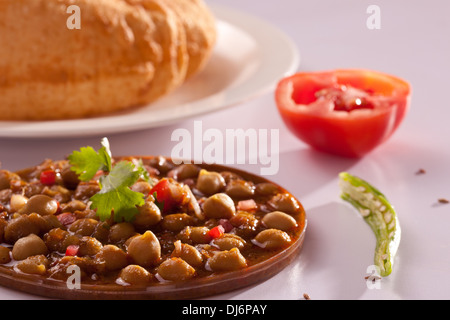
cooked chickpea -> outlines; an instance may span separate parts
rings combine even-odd
[[[118,243],[125,242],[125,241],[136,233],[134,226],[130,223],[126,222],[122,222],[120,223],[115,224],[110,228],[109,235],[109,240],[113,243]]]
[[[23,272],[28,274],[32,274],[43,275],[45,274],[49,266],[49,260],[44,256],[46,255],[33,255],[17,263],[17,268]]]
[[[283,212],[279,211],[275,211],[273,212],[267,213],[261,220],[264,226],[268,228],[272,228],[287,231],[297,226],[297,223],[295,219],[291,216]]]
[[[96,226],[95,230],[92,234],[91,236],[103,243],[105,243],[109,240],[110,225],[108,222],[104,221],[100,221]]]
[[[133,221],[133,225],[141,229],[147,229],[156,224],[162,219],[161,212],[157,205],[154,202],[147,199],[143,206],[138,207],[138,213]]]
[[[132,187],[131,185],[131,190],[137,192],[139,192],[145,195],[148,195],[150,192],[152,188],[150,184],[151,183],[149,183],[145,181],[137,181]]]
[[[61,257],[59,261],[56,268],[53,267],[49,270],[53,278],[68,279],[66,278],[72,274],[74,270],[67,269],[73,266],[77,266],[79,271],[80,279],[83,279],[88,276],[93,270],[93,265],[91,259],[85,257],[81,257],[77,256],[65,256]]]
[[[274,184],[269,182],[261,182],[263,183],[258,183],[255,187],[255,192],[259,195],[267,196],[269,195],[273,195],[277,194],[280,190],[280,188]]]
[[[221,191],[226,185],[224,178],[220,174],[216,172],[210,172],[204,169],[202,169],[199,174],[197,180],[196,188],[201,192],[206,195],[211,195]]]
[[[211,270],[217,272],[238,270],[246,267],[247,265],[246,259],[245,259],[237,248],[234,248],[228,251],[220,251],[214,254],[208,261],[208,265]]]
[[[89,200],[91,197],[100,191],[100,187],[98,181],[90,180],[92,181],[84,182],[80,182],[77,186],[74,193],[73,197],[78,200],[85,201]]]
[[[71,234],[68,234],[64,239],[61,244],[61,247],[60,252],[65,252],[68,246],[73,245],[80,245],[82,238],[79,237],[79,236]],[[96,242],[92,244],[96,244],[98,247],[98,242],[97,244]],[[88,236],[87,238],[89,238]],[[83,254],[83,251],[82,252]]]
[[[236,173],[228,171],[223,171],[219,174],[221,174],[227,184],[231,181],[234,180],[242,180],[242,177]]]
[[[174,165],[164,157],[162,156],[156,156],[150,160],[150,166],[158,170],[160,173],[165,174],[172,169],[173,169]]]
[[[254,228],[256,228],[258,224],[258,219],[252,214],[245,211],[238,211],[234,216],[229,219],[229,222],[235,227],[241,227],[245,225],[250,226]]]
[[[51,215],[56,213],[58,209],[58,202],[52,198],[46,195],[39,194],[31,197],[23,207],[19,211],[19,213],[24,214],[38,213],[42,216],[47,215]]]
[[[60,174],[64,184],[67,188],[71,189],[75,189],[79,183],[80,181],[78,175],[72,170],[70,165],[68,165],[60,171],[62,172]]]
[[[63,212],[67,212],[84,211],[87,207],[87,205],[83,202],[79,200],[71,200],[70,202],[64,203],[61,204],[61,209]]]
[[[42,232],[46,232],[49,226],[48,225],[47,221],[40,215],[36,213],[31,213],[33,214],[28,215],[28,220],[33,224],[37,226],[39,230],[39,234]]]
[[[289,244],[291,240],[289,236],[286,232],[276,229],[267,229],[258,233],[252,242],[257,245],[263,248],[268,249],[278,249],[283,247]]]
[[[162,223],[163,228],[168,230],[171,231],[177,232],[181,231],[184,227],[191,225],[193,225],[195,221],[194,217],[191,216],[185,213],[177,213],[175,214],[171,214],[167,215],[163,218]]]
[[[89,236],[83,236],[80,240],[78,245],[79,245],[78,255],[81,256],[93,256],[97,254],[102,248],[102,246],[101,242],[94,238]]]
[[[214,239],[211,244],[217,247],[221,250],[230,250],[233,248],[243,249],[246,245],[246,241],[237,235],[228,233],[224,233],[220,238]]]
[[[160,264],[157,270],[158,275],[165,280],[170,281],[177,281],[186,280],[194,277],[196,273],[195,269],[182,259],[177,257],[173,257],[166,260]]]
[[[211,238],[209,234],[209,229],[210,228],[198,226],[200,227],[195,227],[187,226],[189,227],[185,227],[178,235],[178,238],[184,242],[196,244],[205,244],[210,242]]]
[[[62,227],[62,223],[58,220],[57,216],[53,215],[48,215],[42,217],[45,222],[45,225],[43,225],[43,229],[41,230],[44,234],[45,233],[55,228],[60,228]]]
[[[155,235],[150,231],[146,231],[144,234],[133,238],[129,245],[127,249],[129,255],[133,260],[136,263],[144,267],[149,267],[155,265],[159,260],[161,256],[161,247],[159,241]]]
[[[83,219],[79,219],[72,223],[72,224],[69,229],[69,231],[82,236],[90,236],[94,233],[99,222],[97,220],[89,218],[81,218]]]
[[[234,228],[235,226],[236,233],[240,236],[248,238],[254,236],[260,223],[258,219],[252,214],[244,211],[238,211],[229,221]]]
[[[34,234],[29,235],[18,240],[17,240],[13,247],[12,251],[12,255],[15,260],[23,260],[31,256],[43,254],[47,254],[48,249],[44,242],[41,238]]]
[[[22,215],[9,221],[5,228],[4,233],[5,241],[11,244],[15,243],[17,240],[30,234],[39,234],[40,230],[39,226],[33,223],[29,218],[30,217],[26,215]]]
[[[17,174],[7,170],[0,170],[0,190],[10,188],[10,184],[11,180],[16,180],[20,179],[18,175]]]
[[[10,187],[9,171],[5,170],[0,170],[0,190],[6,189]]]
[[[227,184],[225,192],[231,197],[237,199],[242,199],[251,198],[254,194],[254,188],[252,184],[251,183],[244,180],[232,180]]]
[[[219,219],[222,218],[229,219],[235,215],[236,209],[233,201],[227,194],[223,193],[218,193],[209,197],[203,204],[203,210],[206,217],[211,218],[215,218]]]
[[[269,203],[276,211],[280,211],[284,212],[288,214],[295,214],[297,211],[298,213],[299,205],[297,202],[291,195],[287,194],[277,194],[270,199]]]
[[[66,248],[63,243],[66,238],[69,234],[69,232],[60,228],[54,228],[47,232],[44,236],[44,240],[46,245],[50,251],[55,251],[64,252]]]
[[[104,264],[105,270],[118,270],[124,268],[128,264],[127,255],[123,250],[114,245],[105,245],[95,256],[96,261]]]
[[[5,264],[10,262],[11,261],[11,257],[10,255],[11,251],[8,247],[2,246],[0,246],[0,264]]]
[[[77,218],[78,219],[86,218],[93,219],[99,221],[99,217],[96,212],[96,211],[88,209],[86,209],[81,212],[77,211],[73,213],[73,216]]]
[[[5,229],[8,224],[8,223],[4,218],[0,218],[0,242],[4,242],[5,240]]]
[[[178,181],[182,181],[186,179],[196,178],[200,172],[200,168],[196,165],[192,164],[183,164],[171,170],[168,174],[168,176]]]
[[[171,256],[174,257],[178,257],[182,259],[192,266],[197,267],[203,264],[203,259],[201,253],[194,247],[188,244],[184,243],[183,243],[179,240],[178,240],[174,242],[174,249],[172,252]]]
[[[69,232],[60,228],[54,228],[44,235],[43,239],[47,247],[51,251],[56,251],[62,253],[64,253],[66,249],[69,245],[79,245],[80,241],[80,237],[69,233]]]
[[[122,270],[120,274],[119,279],[127,284],[134,285],[144,285],[148,283],[152,280],[152,275],[144,268],[138,265],[129,265],[122,269]]]
[[[123,244],[125,247],[126,248],[128,248],[129,245],[133,239],[141,235],[142,234],[136,233],[135,234],[126,240]]]
[[[44,188],[42,192],[43,194],[53,198],[53,199],[59,203],[63,203],[64,203],[68,202],[71,198],[71,192],[66,188],[62,186],[56,184],[48,188]],[[59,204],[58,205],[57,209],[61,208],[60,207]],[[57,178],[58,180],[58,175]]]

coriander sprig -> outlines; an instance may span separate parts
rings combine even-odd
[[[112,166],[112,159],[108,138],[103,138],[101,142],[102,146],[97,152],[91,146],[83,147],[78,151],[74,151],[68,158],[72,170],[77,173],[81,181],[90,181],[100,169],[106,173],[99,178],[100,191],[90,198],[91,202],[90,209],[96,209],[98,217],[103,221],[109,219],[113,213],[115,222],[126,221],[131,221],[138,212],[137,206],[142,206],[145,202],[143,194],[129,189],[133,184],[141,178],[148,179],[148,173],[140,162],[137,166],[130,161],[121,161]]]
[[[79,177],[80,181],[89,181],[96,175],[99,170],[109,172],[112,170],[111,152],[110,150],[108,138],[103,138],[101,142],[102,146],[97,153],[93,148],[89,146],[80,148],[80,151],[73,151],[71,155],[68,156],[69,163],[71,164],[71,170],[75,172]]]

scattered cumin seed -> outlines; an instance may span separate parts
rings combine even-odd
[[[443,198],[439,198],[438,201],[439,203],[446,204],[450,202],[448,199]]]
[[[372,275],[367,276],[363,279],[367,280],[365,281],[369,280],[374,284],[375,284],[377,280],[378,281],[382,280],[382,277],[377,275],[372,274]]]
[[[310,294],[304,293],[303,294],[303,298],[306,300],[310,300],[311,299],[309,295]]]
[[[426,170],[421,168],[422,169],[419,169],[416,173],[416,175],[419,175],[427,173],[426,172]]]
[[[382,278],[381,276],[375,275],[371,274],[373,275],[366,276],[365,279],[366,280],[372,279],[370,280],[374,281],[377,280],[381,280]]]

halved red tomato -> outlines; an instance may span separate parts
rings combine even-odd
[[[366,154],[388,139],[398,127],[406,115],[410,103],[411,89],[409,83],[399,78],[386,74],[370,70],[350,69],[319,72],[301,72],[285,78],[279,82],[275,93],[275,97],[279,112],[287,126],[298,138],[316,149],[341,156],[352,157],[360,157]]]

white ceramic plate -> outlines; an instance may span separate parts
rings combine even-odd
[[[232,106],[273,89],[277,81],[284,76],[297,70],[300,61],[299,54],[295,46],[289,38],[276,28],[252,16],[217,5],[211,7],[217,19],[218,35],[218,40],[209,64],[202,72],[188,81],[180,88],[153,104],[129,111],[106,116],[75,120],[28,122],[16,122],[0,121],[0,137],[75,137],[122,132],[150,128],[170,124],[174,122]]]

